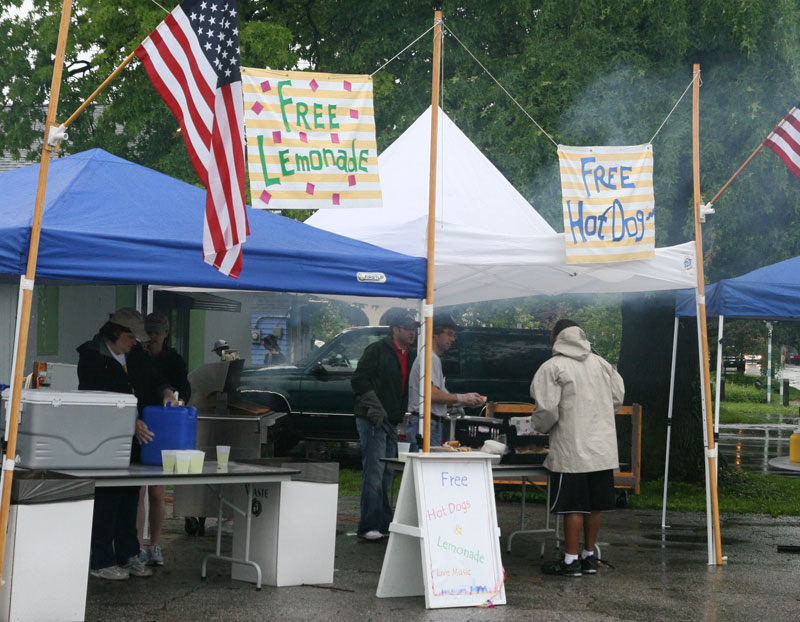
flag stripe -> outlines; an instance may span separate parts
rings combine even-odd
[[[768,137],[764,140],[764,144],[772,150],[783,161],[793,174],[800,178],[800,111],[794,106]]]
[[[244,149],[243,97],[240,77],[237,5],[235,0],[197,0],[183,3],[174,9],[136,51],[155,87],[179,122],[191,161],[199,177],[207,189],[203,235],[203,259],[222,272],[235,278],[240,275],[242,267],[242,244],[249,234],[244,195],[245,160]]]

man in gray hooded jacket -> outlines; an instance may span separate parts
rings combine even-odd
[[[614,488],[613,471],[619,466],[614,415],[621,405],[624,397],[624,383],[614,367],[593,352],[584,332],[574,321],[563,319],[557,322],[552,331],[553,356],[539,368],[532,381],[530,392],[536,403],[531,422],[537,431],[550,434],[550,449],[544,464],[551,472],[550,499],[550,512],[564,515],[565,559],[543,566],[544,573],[565,576],[578,576],[597,573],[597,563],[594,552],[600,521],[600,513],[614,509]],[[578,546],[581,530],[584,534],[584,550],[578,556]]]

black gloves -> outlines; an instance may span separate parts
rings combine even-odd
[[[367,408],[367,414],[366,418],[377,428],[382,428],[384,424],[388,422],[388,416],[379,399],[374,389],[363,394],[361,397],[362,404]]]

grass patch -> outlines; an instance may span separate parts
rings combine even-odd
[[[733,376],[727,376],[725,387],[725,398],[720,404],[720,422],[726,424],[747,423],[751,424],[768,423],[795,423],[798,413],[797,405],[781,406],[780,401],[780,388],[776,381],[773,387],[772,396],[772,403],[766,404],[766,387],[759,388],[755,385],[764,381],[759,377],[738,373]],[[790,400],[800,400],[800,390],[790,386],[788,396]]]
[[[727,513],[742,513],[765,514],[773,516],[800,516],[800,479],[769,475],[754,474],[734,469],[721,469],[719,480],[719,497],[720,511]],[[705,492],[702,484],[676,482],[669,485],[668,494],[668,507],[669,511],[705,512]],[[631,509],[661,510],[663,498],[663,480],[642,482],[640,495],[629,494],[627,507]],[[339,469],[339,496],[360,496],[361,470]],[[498,501],[518,503],[521,499],[521,492],[518,486],[498,485],[495,489],[495,496]],[[529,487],[525,497],[528,503],[545,504],[545,493]],[[395,478],[395,499],[402,478]]]
[[[360,497],[361,491],[362,475],[362,471],[357,469],[343,469],[339,468],[339,496],[353,496]],[[397,496],[401,480],[401,474],[399,471],[394,481],[394,495]]]
[[[739,423],[796,423],[798,415],[797,406],[793,405],[786,407],[776,403],[771,404],[746,402],[726,402],[720,402],[720,422],[728,424]]]
[[[726,375],[725,390],[725,401],[734,402],[750,402],[766,404],[766,380],[759,376],[747,375],[743,373],[737,373],[734,375]],[[800,389],[789,386],[789,401],[800,400]],[[773,399],[779,399],[780,389],[779,381],[773,378],[772,387],[772,395]],[[716,382],[716,375],[712,372],[711,382]]]
[[[754,474],[732,469],[721,469],[719,479],[719,503],[721,512],[767,514],[774,516],[800,516],[800,479],[769,475]],[[670,483],[668,490],[668,509],[675,511],[705,512],[705,492],[702,484]],[[635,509],[661,509],[663,500],[663,480],[643,482],[640,495],[628,495],[628,507]]]

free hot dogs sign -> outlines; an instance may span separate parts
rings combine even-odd
[[[655,234],[652,144],[631,146],[578,147],[559,145],[558,150],[561,180],[566,256],[567,263],[585,263],[610,262],[646,259],[655,256]]]

